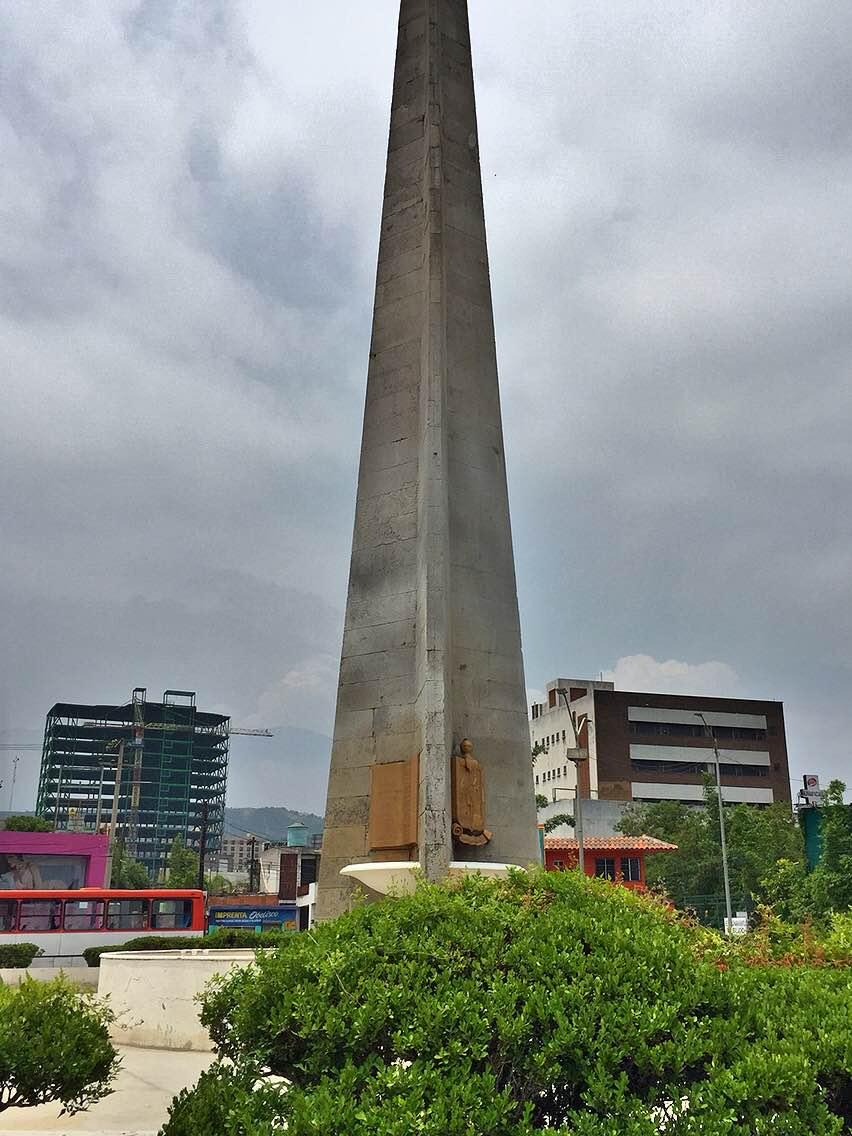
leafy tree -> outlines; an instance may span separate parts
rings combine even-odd
[[[234,885],[223,874],[215,873],[205,877],[205,887],[209,894],[214,895],[229,895],[234,893]]]
[[[117,839],[113,848],[111,876],[111,888],[144,889],[152,885],[147,871],[143,865],[128,855],[122,840]]]
[[[3,826],[7,831],[28,832],[54,832],[54,824],[45,818],[32,815],[17,814],[6,817]]]
[[[574,828],[575,822],[574,817],[569,814],[557,814],[547,819],[544,823],[544,834],[550,833],[562,825],[567,825]]]
[[[681,923],[664,905],[574,873],[517,873],[507,881],[466,880],[442,886],[422,884],[413,895],[361,907],[259,956],[251,967],[220,978],[204,996],[202,1016],[217,1049],[218,1062],[175,1100],[162,1136],[263,1136],[285,1129],[290,1136],[528,1136],[547,1131],[583,1136],[781,1136],[838,1136],[849,1129],[852,1088],[847,1047],[852,1018],[846,971],[825,967],[755,967],[703,957],[708,934]]]
[[[798,860],[794,861],[782,858],[772,865],[759,883],[758,893],[761,901],[770,908],[783,922],[800,925],[813,916],[815,908],[812,879],[804,862]]]
[[[537,812],[548,806],[549,802],[550,803],[545,795],[538,793],[535,796],[536,806]]]
[[[662,886],[674,896],[721,894],[724,888],[722,869],[717,790],[708,782],[705,787],[705,808],[697,808],[673,800],[629,808],[619,825],[620,830],[630,835],[647,834],[678,845],[678,852],[659,854],[648,859],[647,878],[651,885]],[[784,859],[804,867],[804,847],[800,829],[788,805],[781,803],[760,809],[744,804],[724,807],[731,889],[735,897],[750,896],[762,898],[762,881],[770,875],[777,861]]]
[[[810,876],[815,913],[825,914],[831,911],[845,912],[852,908],[852,806],[844,803],[845,783],[835,779],[829,785],[820,809],[822,820],[822,849],[819,863]]]
[[[619,830],[631,836],[646,834],[678,845],[678,852],[657,854],[647,859],[646,878],[650,886],[663,888],[673,896],[717,894],[723,890],[719,847],[710,829],[710,809],[700,809],[675,801],[664,801],[646,806],[632,806],[627,809],[618,826]]]
[[[179,836],[175,836],[169,854],[167,866],[167,886],[171,888],[192,888],[196,886],[198,881],[198,855],[185,847],[183,839]]]
[[[62,1102],[64,1112],[75,1112],[86,1108],[108,1094],[118,1067],[117,1055],[110,1041],[108,1027],[114,1017],[107,1007],[90,996],[80,994],[68,980],[61,976],[46,983],[27,979],[18,987],[0,987],[0,1112],[10,1107],[33,1106],[54,1101]]]

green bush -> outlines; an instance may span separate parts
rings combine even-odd
[[[54,1101],[62,1102],[64,1112],[75,1112],[85,1108],[108,1094],[118,1066],[117,1056],[109,1038],[108,1026],[114,1018],[108,1008],[89,995],[81,995],[65,977],[47,982],[27,979],[18,987],[0,987],[0,1111],[13,1106],[33,1106]]]
[[[829,968],[757,967],[705,957],[708,940],[659,903],[574,873],[513,874],[505,883],[473,878],[448,886],[422,885],[414,895],[365,906],[299,937],[210,985],[201,1013],[221,1059],[195,1088],[178,1097],[162,1135],[259,1136],[284,1129],[292,1136],[528,1136],[545,1130],[588,1136],[831,1136],[852,1131],[847,1113],[852,1095],[852,1011],[847,970]],[[269,1077],[287,1079],[284,1092]]]
[[[209,949],[251,949],[281,945],[282,937],[292,932],[268,931],[258,933],[249,928],[225,928],[214,930],[203,936],[169,935],[150,935],[133,938],[123,944],[112,946],[98,946],[86,948],[82,953],[89,967],[98,967],[101,954],[123,951]]]
[[[827,956],[831,961],[852,963],[852,911],[845,913],[834,913],[831,917],[829,930],[825,939],[825,947]]]
[[[44,953],[36,944],[27,943],[10,943],[4,944],[0,943],[0,968],[27,968],[36,957]]]
[[[754,966],[798,966],[846,968],[852,967],[852,915],[829,915],[826,923],[806,921],[802,923],[787,922],[780,918],[773,909],[761,905],[754,914],[755,929],[744,935],[737,935],[725,938],[710,931],[704,939],[703,950],[704,957],[723,965],[738,961]]]
[[[2,826],[6,831],[29,832],[53,832],[54,824],[48,820],[39,816],[23,814],[14,814],[6,817]]]

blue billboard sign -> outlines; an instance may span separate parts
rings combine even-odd
[[[211,929],[217,927],[235,927],[261,929],[274,927],[283,930],[298,930],[298,914],[295,905],[255,906],[247,906],[228,905],[210,907],[208,914],[208,924]]]

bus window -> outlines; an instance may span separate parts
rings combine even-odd
[[[107,929],[112,930],[140,930],[147,929],[148,923],[148,901],[132,899],[109,900],[107,915]]]
[[[0,931],[15,931],[17,919],[17,900],[0,900]]]
[[[192,919],[192,899],[179,899],[175,900],[153,900],[152,927],[160,929],[183,929],[191,927]]]
[[[94,900],[66,901],[64,907],[64,929],[74,931],[103,929],[105,900],[99,899]]]
[[[57,900],[43,900],[22,900],[20,904],[20,920],[19,927],[20,931],[54,931],[60,928],[61,902]]]

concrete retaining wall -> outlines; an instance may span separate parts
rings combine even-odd
[[[0,968],[0,983],[11,986],[19,985],[28,976],[39,981],[49,981],[62,974],[69,978],[75,985],[82,988],[94,990],[98,985],[99,968],[93,968],[72,966],[63,968],[51,966],[32,966],[28,968]]]
[[[199,1021],[200,1008],[195,999],[212,977],[249,964],[255,957],[254,950],[183,950],[163,951],[118,952],[101,955],[98,995],[107,996],[118,1019],[112,1029],[113,1039],[122,1045],[207,1052],[213,1048],[206,1030]]]

